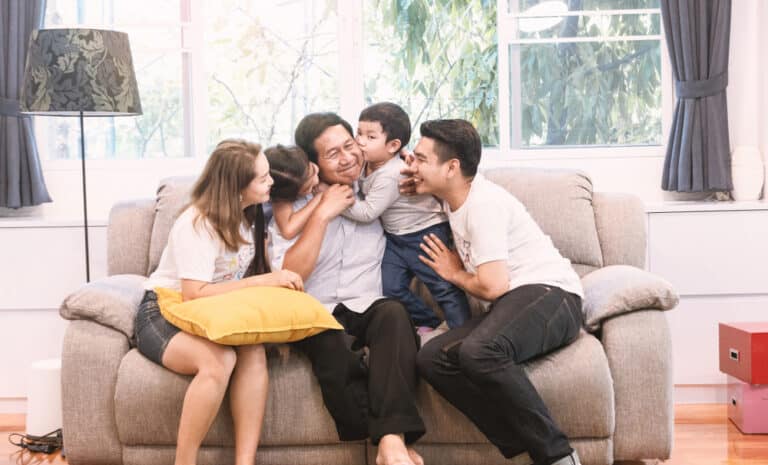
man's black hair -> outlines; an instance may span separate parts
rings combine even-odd
[[[426,121],[421,124],[420,129],[421,136],[429,138],[434,140],[438,158],[442,163],[454,158],[459,160],[462,174],[466,177],[475,177],[480,160],[482,147],[479,135],[475,128],[468,121],[461,119],[442,119]]]
[[[310,161],[318,163],[318,154],[314,144],[316,140],[327,128],[338,125],[341,125],[349,132],[350,136],[354,137],[351,125],[345,120],[335,113],[329,112],[323,113],[312,113],[306,116],[299,122],[294,135],[295,142],[307,155]]]
[[[380,102],[372,105],[364,109],[359,116],[359,121],[374,122],[378,122],[382,127],[383,132],[387,135],[386,142],[397,139],[399,140],[401,149],[409,143],[411,135],[411,125],[410,120],[406,112],[398,105],[388,102]]]

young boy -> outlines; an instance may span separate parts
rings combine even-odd
[[[449,328],[460,327],[471,316],[466,296],[459,288],[441,278],[430,268],[419,260],[420,244],[425,236],[434,235],[449,244],[450,238],[450,228],[440,205],[432,195],[400,196],[398,189],[400,172],[405,166],[399,155],[401,150],[410,140],[410,120],[404,110],[396,104],[384,102],[375,104],[363,110],[360,114],[356,140],[363,153],[365,163],[360,179],[360,190],[362,197],[342,215],[359,222],[368,223],[380,218],[386,234],[386,246],[382,266],[383,292],[385,296],[396,298],[406,306],[421,334],[428,332],[440,324],[440,320],[428,306],[409,289],[413,276],[418,277],[426,286],[443,311]]]
[[[576,465],[580,463],[566,436],[555,423],[535,388],[530,382],[522,363],[568,344],[577,338],[583,322],[581,307],[582,288],[579,277],[519,201],[508,191],[477,173],[481,150],[480,138],[473,126],[465,120],[434,120],[421,124],[421,138],[414,151],[415,158],[408,170],[418,193],[431,193],[442,200],[457,244],[458,253],[446,247],[442,239],[430,235],[424,240],[422,260],[441,276],[474,296],[490,303],[490,311],[474,317],[460,328],[435,337],[418,353],[418,365],[422,376],[451,403],[468,416],[507,459],[527,450],[535,465]]]

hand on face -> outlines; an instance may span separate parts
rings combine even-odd
[[[335,184],[328,187],[323,193],[323,197],[316,210],[325,218],[329,220],[334,218],[354,203],[355,198],[353,189],[349,185]]]
[[[405,177],[399,181],[399,191],[402,195],[411,196],[416,194],[416,181],[415,176],[416,171],[413,165],[414,157],[412,153],[403,151],[403,155],[407,166],[400,171],[400,174]]]
[[[464,269],[463,263],[457,253],[453,250],[449,248],[434,234],[429,234],[423,238],[423,242],[420,244],[420,248],[425,252],[426,256],[419,255],[419,259],[435,271],[439,276],[447,281],[452,282],[456,274]]]
[[[326,191],[330,186],[330,185],[322,181],[320,181],[313,189],[313,194],[316,195],[320,194]]]

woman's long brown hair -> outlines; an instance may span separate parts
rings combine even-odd
[[[240,204],[240,194],[255,177],[254,164],[261,151],[261,145],[237,139],[227,139],[218,144],[209,158],[203,171],[193,187],[191,195],[191,203],[210,224],[214,232],[224,243],[228,250],[235,251],[241,246],[247,244],[247,240],[242,237],[240,230],[244,223],[252,229],[255,254],[244,276],[265,273],[271,271],[266,258],[264,217],[262,205],[253,205],[243,210]],[[198,227],[200,216],[193,223]]]

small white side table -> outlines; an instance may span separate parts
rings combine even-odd
[[[41,436],[62,427],[61,377],[61,359],[47,359],[34,362],[30,367],[28,382],[26,429],[27,434]]]

